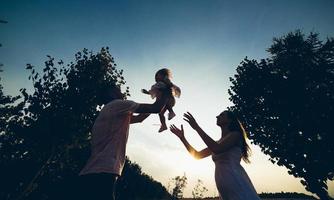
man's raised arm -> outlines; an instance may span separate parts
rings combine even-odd
[[[141,113],[137,115],[132,115],[131,118],[130,124],[139,123],[143,122],[150,114],[151,113]]]
[[[139,104],[138,108],[133,112],[135,113],[158,113],[163,109],[166,104],[168,100],[169,96],[166,92],[160,92],[156,97],[156,101],[152,104]]]

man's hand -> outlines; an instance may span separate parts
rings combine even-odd
[[[156,95],[156,101],[152,104],[139,104],[138,108],[133,112],[135,113],[160,113],[160,111],[164,108],[170,97],[169,98],[169,94],[158,91]]]

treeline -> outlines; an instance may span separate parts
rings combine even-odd
[[[307,195],[303,193],[299,193],[293,192],[294,193],[288,192],[281,192],[279,193],[263,193],[259,194],[259,197],[263,199],[272,198],[285,198],[302,199],[315,199],[313,200],[318,199],[312,196],[308,195]]]

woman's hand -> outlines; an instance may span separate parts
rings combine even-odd
[[[194,117],[193,117],[191,113],[187,112],[188,113],[184,113],[184,117],[183,119],[188,122],[191,127],[196,130],[200,127],[199,126],[196,121]]]
[[[175,135],[181,139],[184,138],[184,132],[183,125],[181,125],[181,129],[177,128],[174,124],[170,126],[170,131],[175,134]]]

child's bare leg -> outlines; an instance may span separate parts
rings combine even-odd
[[[173,98],[172,97],[166,106],[166,109],[169,111],[168,116],[168,120],[170,120],[176,116],[175,112],[173,111],[173,107],[175,104],[175,99]]]
[[[174,108],[168,105],[166,105],[166,107],[169,113],[170,112],[174,112],[173,109]]]
[[[158,132],[161,132],[168,129],[167,128],[165,117],[164,115],[167,109],[166,107],[159,113],[159,117],[161,124],[161,126]]]

